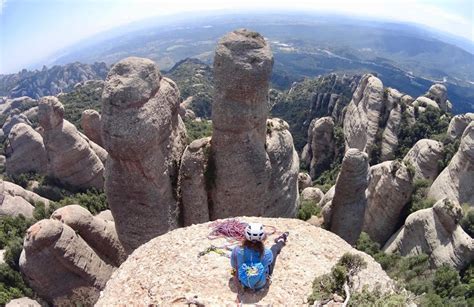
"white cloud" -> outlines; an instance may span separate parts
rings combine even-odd
[[[0,15],[2,14],[3,10],[6,5],[7,0],[0,0]]]

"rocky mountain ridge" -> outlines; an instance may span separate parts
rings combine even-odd
[[[72,90],[77,83],[95,79],[104,79],[108,71],[108,66],[104,63],[84,64],[76,62],[62,66],[57,65],[50,68],[44,66],[42,70],[29,71],[25,69],[16,74],[4,75],[0,75],[0,96],[5,96],[13,98],[27,96],[36,99],[44,96],[55,95]]]

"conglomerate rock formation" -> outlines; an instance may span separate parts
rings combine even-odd
[[[208,190],[210,182],[211,170],[208,169],[209,166],[210,144],[211,137],[194,140],[191,144],[187,146],[183,154],[180,170],[179,179],[179,184],[181,192],[181,199],[183,204],[185,204],[182,208],[182,215],[184,226],[201,223],[209,221],[210,216]]]
[[[299,164],[298,157],[293,145],[293,140],[287,123],[279,119],[268,119],[268,97],[269,81],[273,63],[273,57],[268,44],[260,34],[243,29],[228,34],[221,39],[216,49],[214,64],[215,95],[212,113],[213,125],[212,139],[199,140],[191,143],[183,157],[180,184],[185,225],[214,219],[239,215],[243,212],[249,215],[293,217],[296,213],[298,196],[297,185]]]
[[[102,136],[101,135],[101,116],[97,111],[88,109],[82,112],[81,121],[81,126],[83,130],[85,135],[92,141],[100,146],[103,146]]]
[[[438,176],[433,183],[428,193],[428,197],[438,200],[442,199],[446,197],[460,203],[468,203],[471,207],[474,206],[474,126],[474,122],[471,122],[464,131],[461,140],[460,146],[448,165]]]
[[[386,244],[383,249],[386,253],[393,253],[397,252],[404,256],[424,253],[430,256],[430,262],[435,267],[447,264],[460,270],[474,261],[474,239],[464,232],[459,223],[463,215],[462,209],[457,202],[445,198],[438,201],[433,208],[423,209],[415,212],[408,216],[403,227],[398,232],[394,234]]]
[[[324,170],[328,169],[334,157],[336,146],[334,138],[334,132],[335,124],[332,117],[322,117],[324,118],[314,119],[311,123],[308,132],[308,145],[306,149],[308,151],[307,155],[308,155],[310,175],[313,179],[317,178]]]
[[[99,190],[103,189],[104,179],[103,177],[104,167],[103,163],[92,147],[89,140],[82,135],[73,124],[64,119],[64,108],[60,101],[55,97],[51,96],[40,98],[38,119],[43,130],[43,140],[47,154],[48,160],[48,173],[53,177],[65,184],[78,189],[95,188]]]
[[[149,240],[178,226],[178,208],[176,188],[180,159],[185,147],[186,137],[184,124],[178,114],[180,98],[179,90],[174,82],[161,76],[159,69],[153,61],[141,58],[131,57],[119,62],[112,67],[107,77],[102,97],[102,132],[104,147],[109,155],[107,162],[105,176],[105,189],[109,205],[112,211],[120,240],[128,253]]]
[[[397,229],[402,210],[409,201],[413,190],[413,174],[410,174],[406,165],[397,161],[387,161],[370,167],[370,177],[369,184],[366,192],[367,200],[367,207],[365,211],[363,230],[376,242],[383,245]]]
[[[212,219],[239,215],[243,212],[249,215],[278,216],[294,216],[296,212],[296,173],[293,165],[298,165],[296,151],[286,148],[279,152],[280,156],[273,156],[281,161],[288,160],[282,164],[276,165],[272,158],[272,152],[267,145],[267,122],[268,110],[267,105],[269,82],[273,64],[273,57],[269,45],[259,33],[241,29],[228,34],[220,40],[216,49],[214,64],[215,97],[212,110],[213,132],[211,143],[211,153],[215,171],[214,185],[211,192],[212,210],[210,214]],[[285,169],[278,169],[285,164],[291,168],[285,170],[291,173],[284,185],[275,184],[276,174]],[[283,187],[289,187],[290,196],[282,195],[282,198],[272,199],[272,194],[279,192]],[[288,132],[284,143],[279,146],[293,147],[291,135]],[[274,129],[268,127],[274,134],[285,133],[285,127]]]
[[[126,259],[126,255],[118,239],[113,222],[105,220],[99,217],[94,217],[85,209],[76,205],[72,205],[61,208],[54,212],[51,218],[39,221],[28,229],[24,242],[24,248],[20,257],[20,268],[29,284],[38,295],[55,305],[68,305],[75,302],[91,306],[97,299],[100,291],[105,285],[113,271],[117,267]]]
[[[50,202],[49,200],[23,188],[13,183],[6,181],[0,180],[0,216],[14,216],[23,215],[24,217],[31,218],[33,217],[34,208],[37,204],[41,203],[47,207],[48,207]]]
[[[383,110],[383,84],[379,79],[367,73],[361,80],[346,111],[343,125],[346,148],[356,148],[362,151],[368,152],[375,141],[376,134],[379,128],[379,119]]]
[[[12,175],[18,175],[25,173],[34,172],[40,174],[45,174],[47,170],[47,156],[42,136],[30,126],[23,123],[19,123],[12,128],[8,137],[8,142],[5,149],[6,155],[6,173]]]
[[[446,112],[450,112],[452,108],[452,104],[451,103],[447,98],[447,90],[445,85],[441,84],[433,84],[425,95],[425,97],[426,97],[436,102],[436,103],[442,110]]]
[[[437,176],[439,172],[438,167],[438,161],[442,159],[444,154],[444,147],[442,143],[434,140],[428,139],[421,139],[412,147],[404,157],[403,161],[413,166],[415,170],[415,179],[419,179],[434,180]]]
[[[330,230],[338,235],[349,243],[354,244],[357,240],[362,230],[365,212],[367,205],[367,198],[365,192],[368,185],[369,175],[369,167],[367,154],[355,148],[351,148],[346,153],[342,162],[342,166],[335,185],[334,196],[332,200],[332,209],[330,221]]]
[[[413,107],[409,106],[412,100],[413,100],[411,96],[403,94],[396,90],[388,87],[384,92],[385,94],[385,105],[384,116],[388,115],[385,126],[382,133],[381,148],[381,154],[380,159],[383,161],[394,159],[395,150],[398,144],[398,134],[400,126],[402,122],[403,110],[406,107],[408,116],[408,121],[414,122],[414,112]],[[378,120],[383,122],[386,120],[382,118]]]
[[[460,114],[453,117],[450,122],[448,128],[447,135],[451,140],[455,140],[459,139],[470,122],[474,121],[474,113],[467,113],[463,114]]]
[[[211,245],[222,246],[226,242],[224,238],[208,240],[211,222],[178,229],[156,238],[138,248],[113,274],[96,306],[133,305],[137,304],[167,306],[175,304],[185,304],[186,300],[194,300],[203,306],[224,306],[236,304],[237,290],[229,271],[230,259],[212,251],[198,258],[199,253],[205,251]],[[347,252],[360,255],[367,263],[367,267],[358,273],[354,292],[360,292],[365,286],[370,291],[378,287],[383,292],[391,292],[394,288],[394,283],[371,257],[353,248],[342,239],[330,232],[297,219],[250,217],[243,217],[238,219],[247,222],[258,222],[277,228],[277,233],[268,238],[270,243],[281,231],[290,231],[290,237],[277,259],[270,286],[263,291],[257,292],[249,291],[241,292],[240,299],[243,304],[251,304],[281,306],[304,306],[308,304],[307,298],[312,291],[312,285],[314,278],[330,272],[341,256]]]

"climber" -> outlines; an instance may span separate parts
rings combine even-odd
[[[231,256],[231,264],[234,271],[234,277],[237,277],[241,284],[246,288],[252,289],[256,291],[263,289],[272,275],[276,259],[281,250],[286,243],[289,233],[285,232],[274,240],[275,244],[269,249],[264,247],[264,243],[266,236],[263,225],[259,223],[249,223],[244,230],[245,238],[241,246],[237,246],[233,248]]]

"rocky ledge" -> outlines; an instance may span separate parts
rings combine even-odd
[[[141,305],[169,305],[194,300],[207,306],[235,304],[238,291],[230,274],[230,259],[212,251],[198,258],[199,253],[206,250],[210,245],[221,246],[225,244],[225,240],[221,238],[213,240],[208,239],[210,223],[204,223],[174,230],[152,240],[135,250],[112,276],[101,295],[96,306],[131,305],[139,301]],[[270,236],[266,244],[269,248],[279,231],[290,231],[290,236],[288,242],[277,259],[271,285],[267,290],[256,293],[244,292],[240,295],[241,303],[255,303],[267,305],[285,305],[294,306],[307,303],[307,298],[312,290],[312,283],[315,277],[328,273],[344,253],[348,252],[361,255],[367,262],[367,267],[358,274],[355,290],[361,290],[366,285],[371,290],[379,284],[384,291],[392,291],[394,283],[371,257],[355,249],[335,234],[296,219],[243,217],[238,219],[248,222],[258,221],[277,228],[277,234]]]

